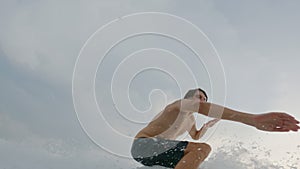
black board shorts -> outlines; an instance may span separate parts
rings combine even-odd
[[[186,141],[182,141],[170,140],[159,138],[138,138],[136,139],[135,139],[132,145],[131,152],[133,158],[138,162],[146,166],[149,166],[158,165],[170,168],[174,168],[184,155],[184,151],[189,143]]]

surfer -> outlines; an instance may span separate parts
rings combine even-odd
[[[298,126],[299,122],[292,116],[282,112],[272,112],[261,114],[252,114],[234,110],[215,104],[207,102],[208,97],[205,91],[199,88],[190,90],[187,92],[183,99],[178,100],[168,105],[144,128],[136,135],[131,148],[131,154],[135,160],[146,166],[152,166],[156,165],[178,169],[197,169],[210,153],[211,148],[208,144],[176,140],[179,136],[186,132],[195,140],[201,138],[208,128],[212,126],[221,119],[239,122],[256,128],[260,130],[274,132],[279,132],[298,131],[300,127]],[[204,125],[201,129],[197,130],[196,126],[196,122],[193,114],[194,112],[215,118]]]

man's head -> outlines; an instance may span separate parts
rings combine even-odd
[[[192,89],[187,92],[184,97],[184,99],[198,99],[202,102],[206,102],[208,99],[208,97],[205,91],[200,88],[196,88],[198,89]]]

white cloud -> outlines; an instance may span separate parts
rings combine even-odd
[[[114,162],[108,158],[112,157],[92,146],[85,146],[83,142],[76,139],[70,141],[68,137],[56,138],[63,134],[74,132],[86,139],[82,131],[78,132],[79,127],[74,124],[75,114],[72,110],[71,97],[68,92],[59,95],[53,84],[64,84],[70,87],[74,63],[81,47],[90,35],[101,26],[115,18],[134,12],[155,11],[169,12],[187,19],[199,26],[211,39],[219,52],[224,64],[228,83],[228,105],[239,109],[258,113],[270,109],[284,109],[299,117],[297,103],[298,98],[297,94],[299,83],[298,75],[299,51],[297,47],[299,41],[298,24],[293,18],[297,18],[299,13],[293,10],[297,6],[284,5],[281,13],[268,2],[259,10],[260,14],[254,13],[256,17],[239,14],[253,11],[248,6],[241,3],[226,2],[227,6],[223,2],[191,1],[187,2],[173,1],[95,1],[87,3],[83,1],[33,1],[28,2],[18,1],[1,1],[0,20],[0,40],[1,56],[9,60],[13,65],[11,69],[18,70],[11,78],[9,74],[0,80],[2,85],[0,124],[1,137],[0,144],[1,152],[11,153],[0,153],[1,165],[7,168],[24,168],[24,166],[32,168],[91,168],[120,168],[125,163],[128,169],[132,166],[137,167],[137,163],[116,158]],[[241,150],[232,155],[222,151],[216,153],[211,160],[206,162],[203,166],[208,168],[229,165],[235,168],[243,168],[246,164],[239,163],[235,156],[243,155]],[[130,127],[125,121],[109,113],[112,124],[122,132],[137,133],[138,127]],[[238,140],[246,141],[245,135],[250,134],[254,138],[258,135],[254,133],[240,133],[249,130],[225,123],[229,127],[222,131],[225,136],[234,130]],[[148,99],[140,99],[143,88],[133,88],[132,100],[139,100],[143,106],[148,104]],[[158,111],[164,105],[160,95],[153,95],[154,110]],[[105,100],[109,93],[101,92],[105,97],[98,99],[108,105],[103,109],[108,113],[112,111],[112,103]],[[252,160],[253,164],[262,168],[270,165],[268,161]],[[8,79],[30,74],[40,78],[30,78],[22,81]],[[285,143],[281,146],[289,148],[297,142],[287,142],[285,137],[279,138],[277,134],[278,139]],[[173,88],[165,89],[171,100],[177,98],[178,93],[172,95]],[[284,24],[278,25],[276,20],[266,20],[259,17],[267,13],[267,18],[278,19]],[[264,133],[260,133],[259,137],[268,140],[274,138]],[[132,43],[134,49],[143,45]],[[11,71],[2,67],[1,71],[5,73]],[[299,136],[293,134],[292,139],[299,140]],[[97,124],[97,131],[101,131],[101,124]],[[199,67],[190,60],[192,67]],[[202,84],[209,91],[209,84]],[[229,151],[235,146],[224,148]],[[160,83],[163,88],[168,83]],[[228,156],[225,162],[221,157]],[[29,114],[20,114],[25,110]],[[261,143],[266,145],[270,143],[266,141]],[[25,74],[17,74],[20,70]],[[10,115],[10,110],[16,110]],[[256,5],[260,6],[257,0]]]
[[[1,6],[6,9],[2,11],[1,23],[2,27],[0,33],[0,46],[7,58],[18,67],[22,68],[28,72],[44,78],[46,80],[51,83],[65,84],[70,82],[72,75],[74,64],[80,49],[83,44],[92,33],[105,23],[121,14],[130,7],[125,2],[124,4],[117,1],[96,1],[88,3],[81,1],[33,1],[29,3],[22,3],[18,1],[7,1]],[[124,9],[119,11],[120,4]]]

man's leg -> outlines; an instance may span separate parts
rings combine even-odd
[[[179,161],[175,168],[176,169],[198,169],[198,168],[202,161],[203,162],[210,152],[211,150],[211,148],[208,144],[204,143],[197,143],[189,142],[186,149],[185,149],[183,158]]]

